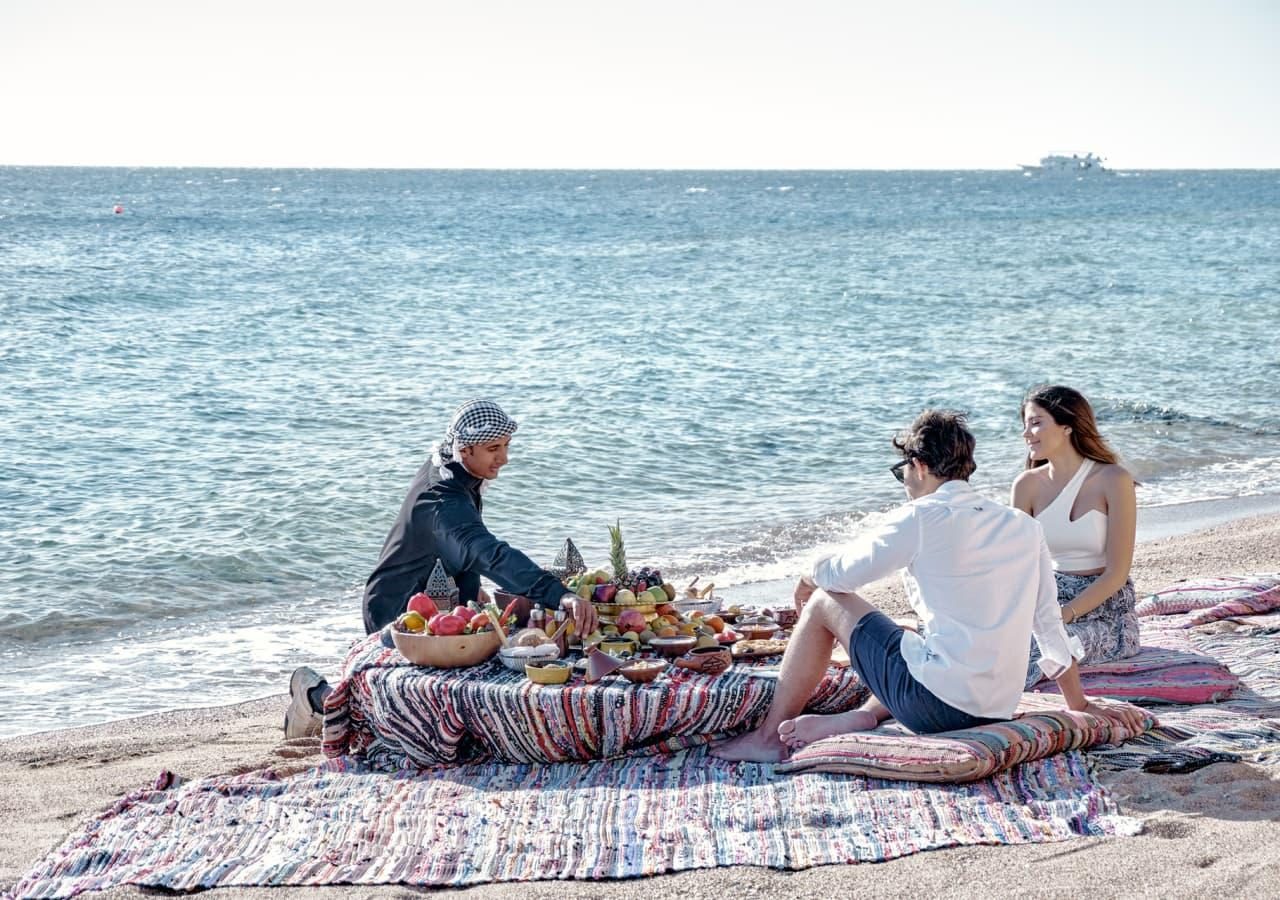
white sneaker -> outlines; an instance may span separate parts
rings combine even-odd
[[[323,716],[315,711],[311,703],[309,693],[313,688],[325,683],[325,679],[309,667],[302,666],[293,672],[290,681],[291,702],[285,714],[284,729],[285,739],[292,739],[317,736],[321,735],[323,724]]]

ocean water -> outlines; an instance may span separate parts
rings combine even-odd
[[[1280,290],[1280,172],[1141,172],[1083,181],[1032,180],[1013,172],[461,172],[0,168],[0,692],[6,709],[1,736],[282,692],[290,669],[306,661],[331,673],[360,628],[359,593],[410,480],[459,401],[492,396],[521,421],[509,466],[487,496],[486,519],[496,533],[547,564],[569,536],[592,564],[606,562],[609,524],[621,520],[631,561],[733,587],[791,575],[814,549],[841,541],[865,518],[900,501],[889,437],[927,404],[968,410],[980,444],[976,486],[1002,497],[1022,464],[1017,403],[1027,386],[1047,380],[1076,385],[1095,402],[1104,432],[1142,480],[1141,505],[1280,492],[1280,349],[1273,337]]]

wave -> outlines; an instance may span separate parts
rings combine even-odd
[[[1254,436],[1271,436],[1280,435],[1280,424],[1273,425],[1266,423],[1255,425],[1212,416],[1186,412],[1178,409],[1149,402],[1104,398],[1095,405],[1095,411],[1100,422],[1128,422],[1142,424],[1188,424],[1227,429]]]

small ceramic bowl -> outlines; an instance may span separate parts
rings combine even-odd
[[[678,635],[671,637],[656,637],[651,640],[649,646],[656,652],[662,655],[670,657],[680,656],[696,646],[697,638],[691,635]]]
[[[503,664],[513,671],[524,673],[526,663],[536,661],[554,659],[560,654],[554,642],[536,646],[512,646],[501,648],[498,655]]]
[[[619,671],[629,681],[636,683],[646,683],[651,682],[658,678],[667,667],[668,663],[662,660],[633,660],[623,665]]]
[[[525,663],[525,670],[527,677],[533,682],[544,685],[555,685],[567,683],[572,674],[572,666],[567,662],[560,660],[538,660]]]

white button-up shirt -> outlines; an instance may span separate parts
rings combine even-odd
[[[1038,522],[1020,511],[982,497],[964,481],[953,480],[891,512],[883,524],[860,535],[845,551],[817,558],[810,577],[826,591],[853,592],[900,569],[910,602],[921,622],[923,635],[905,631],[900,650],[911,674],[942,701],[975,716],[1004,719],[1012,715],[1023,691],[1033,635],[1041,651],[1040,668],[1051,678],[1060,676],[1085,651],[1077,638],[1069,638],[1062,622],[1051,558]]]

